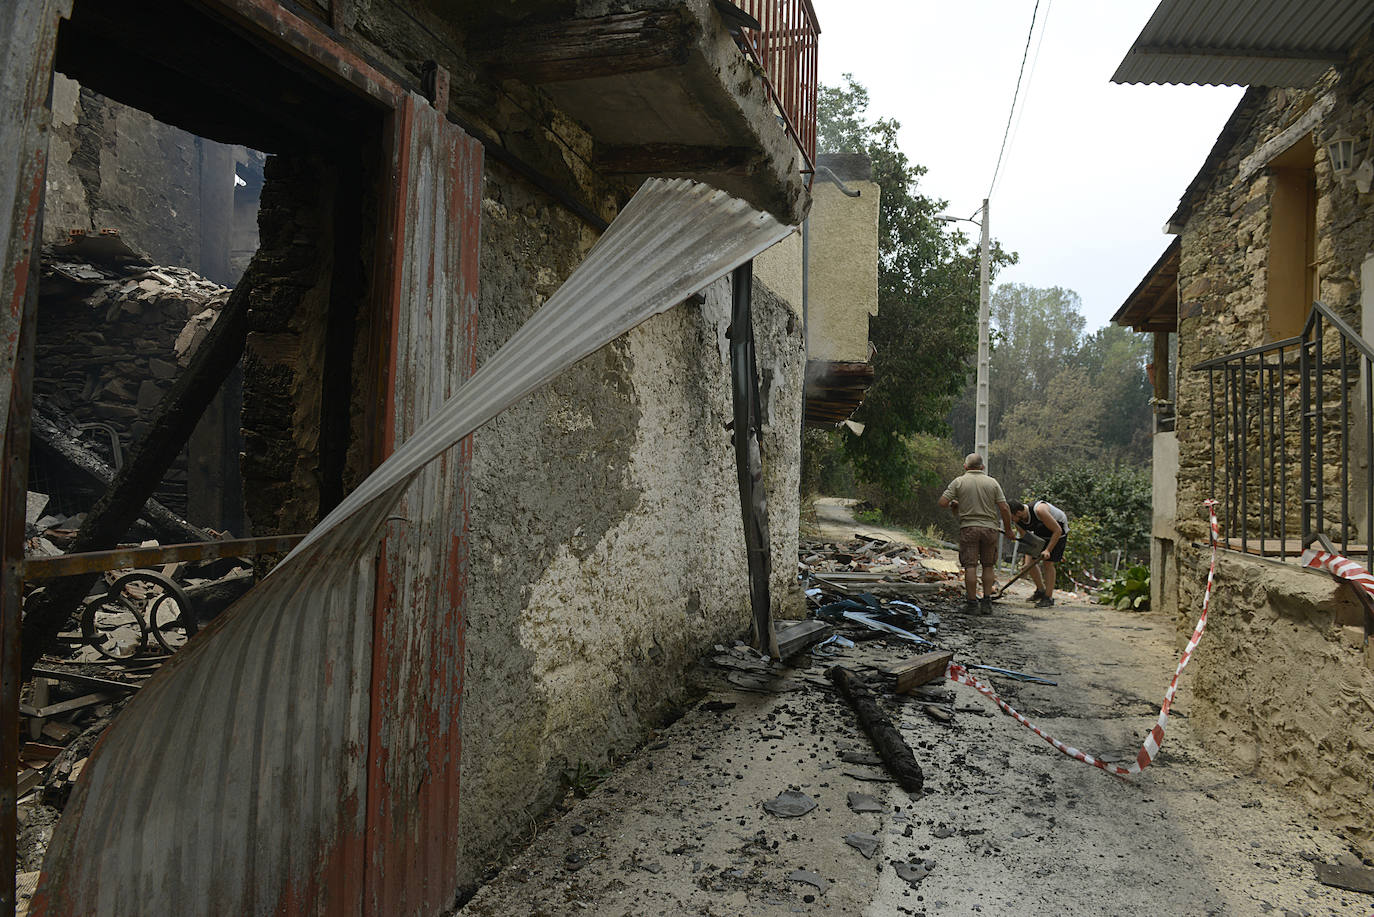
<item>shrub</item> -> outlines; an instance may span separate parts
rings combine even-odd
[[[1148,567],[1136,565],[1127,569],[1124,574],[1108,583],[1102,593],[1105,604],[1110,604],[1119,609],[1138,610],[1147,610],[1150,606],[1150,579]]]

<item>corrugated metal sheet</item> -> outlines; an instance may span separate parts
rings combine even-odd
[[[98,915],[263,915],[282,912],[357,913],[364,896],[364,873],[340,851],[367,825],[368,788],[362,781],[370,731],[399,749],[428,743],[433,714],[369,727],[378,532],[424,467],[505,408],[583,357],[757,255],[793,230],[720,192],[687,180],[653,180],[643,186],[562,288],[291,553],[265,581],[205,630],[136,696],[93,753],[54,836],[32,913]],[[444,751],[443,743],[379,774],[386,783]],[[434,672],[411,673],[375,672],[378,684],[422,685]],[[430,576],[443,580],[448,543],[429,543]],[[432,636],[381,629],[378,638],[414,647]],[[441,886],[451,883],[452,860],[415,867],[439,870]],[[410,845],[433,857],[440,844],[412,834]],[[399,799],[385,804],[377,828],[404,805]],[[429,914],[426,892],[405,901]],[[388,783],[387,792],[425,791]],[[431,799],[423,806],[440,809],[449,803]]]
[[[388,525],[382,556],[373,647],[366,912],[381,915],[436,914],[450,906],[456,895],[457,823],[465,600],[467,576],[466,499],[471,450],[468,438],[419,470],[393,514],[403,520]],[[404,443],[424,421],[437,413],[474,369],[475,360],[482,169],[482,147],[422,98],[412,96],[402,111],[406,148],[400,170],[405,203],[398,232],[399,262],[393,381],[390,439]]]
[[[1113,82],[1308,87],[1330,67],[1343,61],[1351,47],[1374,23],[1374,4],[1367,0],[1162,0],[1112,78]]]

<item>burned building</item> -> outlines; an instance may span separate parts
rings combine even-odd
[[[710,183],[788,226],[804,217],[814,154],[816,20],[807,3],[652,0],[637,2],[396,3],[389,0],[295,4],[264,0],[22,0],[6,28],[5,101],[16,114],[2,130],[12,214],[6,239],[7,459],[22,451],[32,404],[31,361],[41,240],[110,228],[158,262],[234,287],[198,355],[161,394],[153,438],[171,426],[163,404],[205,405],[213,396],[182,379],[242,377],[242,511],[253,535],[303,534],[339,504],[558,289],[646,176],[687,177]],[[64,834],[34,904],[38,913],[87,912],[95,900],[144,912],[440,913],[559,791],[562,771],[630,749],[674,706],[679,674],[704,646],[739,636],[749,623],[750,595],[731,408],[732,287],[726,278],[591,355],[463,441],[396,508],[375,563],[376,588],[348,627],[322,622],[317,644],[298,643],[313,607],[303,595],[290,634],[265,631],[244,644],[235,705],[169,723],[161,742],[251,751],[254,769],[186,775],[186,785],[159,800],[158,826],[195,822],[177,807],[204,806],[200,840],[150,826],[141,839],[161,852],[96,876],[75,867],[86,853],[78,834]],[[758,376],[770,379],[760,417],[774,611],[797,601],[793,574],[804,359],[800,305],[758,283],[751,296]],[[116,181],[141,153],[99,129],[122,118],[159,137],[145,116],[196,137],[157,154],[185,167],[128,180],[135,191],[115,199]],[[4,604],[7,704],[14,700],[20,587],[10,582]],[[266,787],[292,801],[285,813],[252,808]],[[187,654],[181,672],[215,661],[207,651]],[[314,830],[307,845],[285,843],[286,830]],[[25,484],[8,476],[8,517]],[[263,153],[262,182],[238,172],[254,161]],[[256,204],[256,237],[244,230],[244,214]],[[147,883],[174,862],[158,895]],[[209,647],[233,622],[195,639]]]

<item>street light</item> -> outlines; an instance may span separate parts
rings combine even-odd
[[[990,321],[989,272],[989,201],[984,199],[980,211],[982,215],[982,220],[942,215],[936,218],[943,222],[966,221],[980,225],[980,288],[978,357],[976,383],[975,451],[984,457],[984,468],[989,467],[988,445],[989,359],[989,325]]]

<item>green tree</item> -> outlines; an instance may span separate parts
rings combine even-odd
[[[1097,430],[1102,442],[1102,460],[1115,466],[1139,466],[1148,464],[1151,458],[1152,417],[1150,403],[1153,392],[1145,368],[1151,356],[1152,343],[1149,337],[1116,325],[1106,325],[1084,339],[1073,364],[1083,368],[1108,406],[1097,423]]]
[[[890,118],[868,119],[868,91],[847,73],[844,86],[820,88],[817,148],[822,152],[865,153],[871,160],[873,181],[880,186],[878,315],[870,321],[869,334],[875,348],[875,382],[855,418],[867,425],[863,435],[842,440],[859,478],[900,501],[911,497],[919,485],[929,485],[938,474],[919,460],[905,439],[915,433],[947,434],[945,416],[966,382],[977,344],[978,254],[962,231],[949,232],[937,218],[946,203],[919,193],[918,184],[927,169],[910,161],[897,145],[899,122]],[[1004,253],[999,246],[993,251],[993,267],[1014,262],[1016,255]]]

